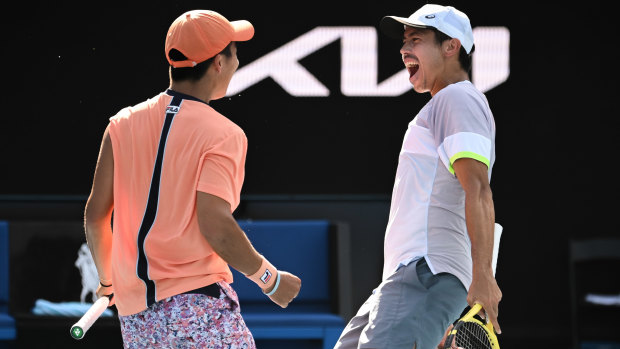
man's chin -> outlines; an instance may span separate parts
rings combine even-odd
[[[428,92],[428,91],[422,88],[417,87],[412,81],[411,84],[413,88],[413,90],[417,93],[423,93]]]

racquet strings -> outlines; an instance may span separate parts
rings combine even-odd
[[[491,343],[488,335],[486,331],[480,324],[473,322],[463,322],[460,327],[455,337],[455,342],[456,346],[468,349],[492,349]]]

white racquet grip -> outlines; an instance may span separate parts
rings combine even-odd
[[[500,242],[503,229],[503,228],[500,224],[496,223],[495,222],[494,231],[494,244],[493,249],[492,266],[494,275],[495,275],[497,263]]]
[[[108,296],[103,296],[97,300],[81,318],[81,319],[72,326],[70,330],[70,334],[74,339],[78,340],[83,338],[88,330],[105,310],[108,306],[110,300]]]

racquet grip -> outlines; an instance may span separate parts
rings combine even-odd
[[[107,295],[102,297],[98,299],[80,319],[80,320],[73,325],[70,330],[70,334],[74,339],[78,340],[83,338],[88,330],[105,310],[109,304],[111,295]]]

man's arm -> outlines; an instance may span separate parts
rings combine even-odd
[[[232,215],[230,204],[225,200],[213,195],[202,192],[197,192],[197,208],[198,222],[202,233],[217,254],[233,268],[246,275],[251,275],[258,271],[262,263],[262,257],[254,248],[249,240]],[[269,297],[277,304],[284,308],[297,296],[301,286],[301,280],[295,276],[284,271],[277,271],[280,275],[280,283],[275,293]],[[269,288],[266,292],[272,291]]]
[[[106,128],[101,145],[94,176],[91,192],[86,204],[84,216],[84,225],[87,242],[94,260],[100,280],[101,284],[112,285],[111,266],[112,233],[111,224],[111,219],[113,208],[113,189],[114,165],[112,147],[108,128]],[[97,296],[107,295],[113,293],[113,287],[102,287],[100,285],[97,291]],[[110,305],[114,304],[113,298]]]
[[[467,300],[469,304],[480,303],[486,312],[497,333],[502,333],[497,320],[498,312],[498,305],[501,299],[502,295],[494,277],[492,265],[495,215],[492,193],[488,179],[488,168],[484,163],[468,158],[462,158],[455,161],[453,165],[456,175],[465,192],[465,213],[468,232],[472,244],[473,278],[468,294]]]

